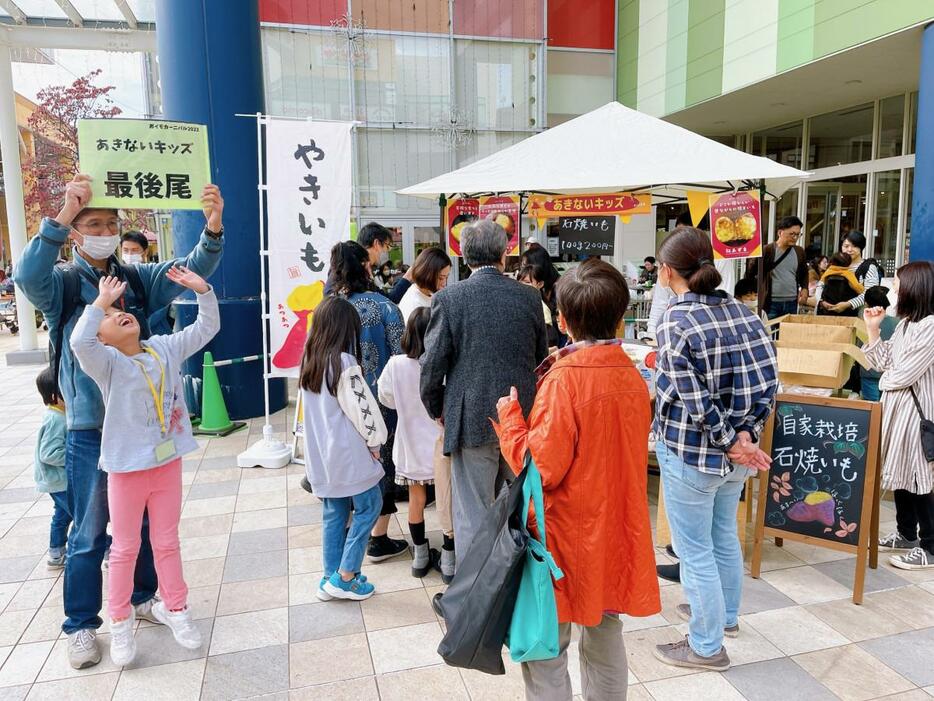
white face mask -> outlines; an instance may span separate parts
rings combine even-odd
[[[379,255],[378,259],[377,264],[381,266],[382,265],[390,260],[390,256],[389,251],[384,249]]]
[[[114,254],[119,243],[120,239],[119,235],[93,236],[84,235],[83,239],[83,243],[78,246],[83,252],[95,260],[105,260]]]
[[[143,263],[143,258],[142,254],[138,253],[129,253],[123,255],[123,259],[125,263],[130,264],[139,264]]]
[[[751,300],[747,301],[743,301],[744,305],[755,313],[757,312],[757,306],[758,308],[757,300]]]

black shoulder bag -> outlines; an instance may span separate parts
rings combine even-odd
[[[934,462],[934,422],[925,418],[922,408],[913,387],[909,387],[913,400],[920,417],[920,428],[922,447],[926,460],[930,462]]]

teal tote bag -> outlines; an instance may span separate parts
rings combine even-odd
[[[511,659],[518,663],[552,659],[559,655],[559,641],[558,620],[553,582],[562,578],[563,574],[546,548],[545,519],[541,476],[530,454],[526,458],[526,477],[523,487],[523,525],[527,526],[530,500],[534,503],[540,541],[530,535],[524,561],[520,584],[507,639]]]

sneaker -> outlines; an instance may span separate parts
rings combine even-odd
[[[357,601],[364,600],[372,596],[375,591],[375,587],[360,576],[355,576],[351,581],[344,581],[338,572],[334,572],[324,585],[324,590],[334,598],[353,600]]]
[[[454,577],[456,562],[456,557],[455,550],[450,550],[442,549],[440,557],[440,566],[442,581],[446,585],[450,584]]]
[[[414,545],[414,555],[411,570],[413,577],[419,578],[423,578],[433,569],[438,569],[440,572],[440,552],[429,547],[428,541],[420,545]]]
[[[71,667],[77,670],[84,669],[96,665],[101,661],[101,654],[96,639],[96,631],[92,629],[82,629],[68,635],[68,656]]]
[[[689,622],[691,618],[691,608],[689,604],[680,604],[675,608],[680,618]],[[737,624],[730,626],[724,626],[724,634],[726,637],[735,638],[739,636],[739,625],[737,621]]]
[[[47,563],[47,568],[50,570],[56,570],[61,569],[65,566],[66,551],[64,547],[62,548],[51,548],[48,550]]]
[[[934,555],[929,554],[924,548],[919,547],[915,547],[907,553],[902,555],[894,555],[890,557],[890,564],[898,568],[908,570],[916,570],[934,568]]]
[[[186,606],[184,610],[176,612],[168,611],[163,601],[157,601],[152,607],[152,613],[159,621],[170,628],[177,643],[187,649],[194,650],[200,648],[202,644],[202,637],[200,632],[194,624],[192,620],[190,607]]]
[[[142,620],[156,624],[160,624],[163,622],[158,618],[157,618],[153,611],[155,604],[162,602],[157,595],[150,600],[134,606],[134,612],[136,620]]]
[[[303,476],[300,481],[300,485],[302,489],[311,494],[313,494],[313,491],[309,481],[308,482],[307,476]]]
[[[121,667],[129,664],[134,660],[137,649],[134,633],[135,618],[131,609],[131,615],[125,620],[118,622],[111,621],[110,626],[111,635],[110,654],[113,663]]]
[[[678,563],[673,564],[657,565],[656,569],[657,571],[657,576],[670,582],[680,583],[680,564]]]
[[[367,555],[370,562],[375,563],[384,561],[408,552],[409,548],[408,542],[404,540],[397,540],[386,537],[382,538],[375,538],[371,537],[368,544],[367,551]]]
[[[315,593],[317,599],[324,602],[331,601],[334,597],[325,590],[325,586],[330,576],[326,574],[322,576],[317,589]]]
[[[879,547],[888,550],[911,550],[919,546],[919,540],[910,540],[902,537],[898,530],[895,530],[884,537],[879,539]]]
[[[683,640],[673,643],[655,646],[654,653],[655,657],[666,664],[680,667],[711,670],[721,672],[726,671],[730,668],[731,663],[726,651],[722,645],[719,652],[710,657],[703,657],[694,652],[690,645],[686,636]]]
[[[673,545],[669,543],[669,544],[666,545],[665,549],[666,555],[667,553],[670,557],[678,559],[678,557],[674,549]]]

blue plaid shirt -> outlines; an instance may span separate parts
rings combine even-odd
[[[704,473],[726,475],[733,469],[725,454],[735,442],[737,432],[746,430],[756,441],[770,413],[778,386],[776,356],[773,344],[759,317],[733,298],[687,293],[673,299],[663,317],[657,332],[658,345],[655,430],[656,437],[686,463]]]

